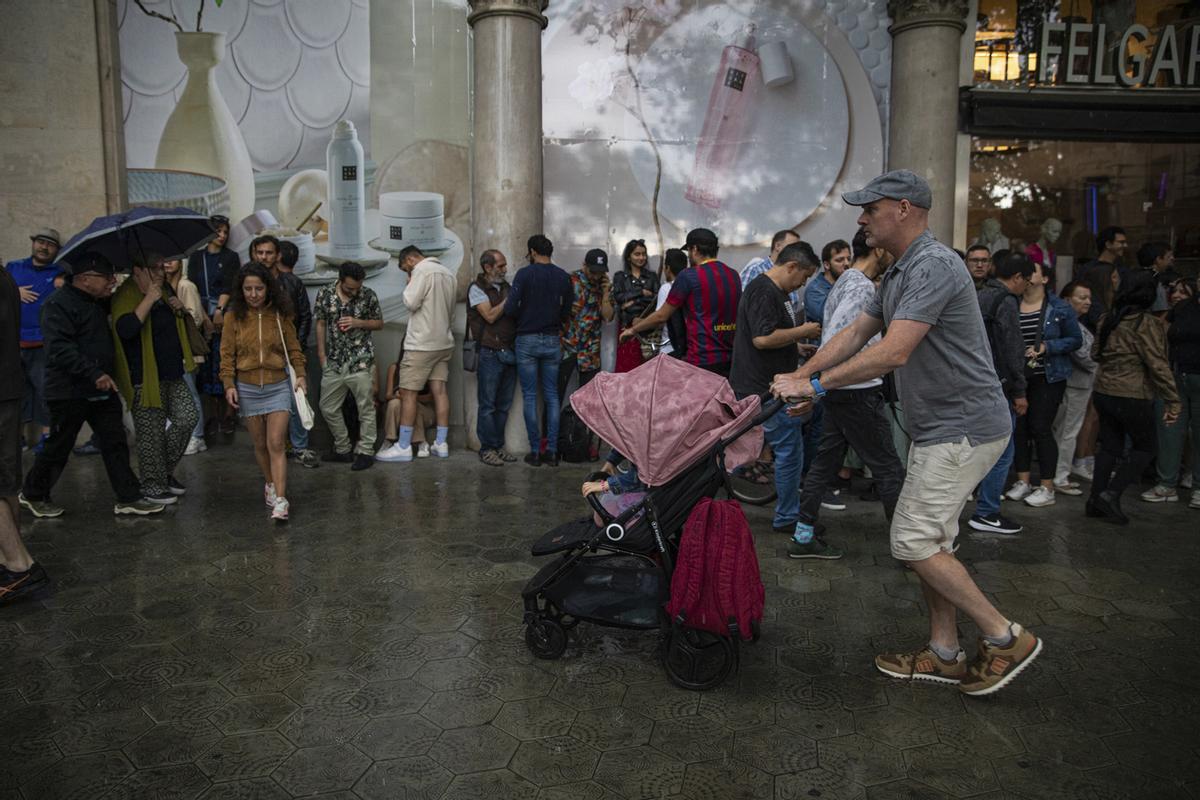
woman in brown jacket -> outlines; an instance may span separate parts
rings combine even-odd
[[[292,319],[290,302],[286,293],[263,264],[250,263],[240,271],[232,291],[221,339],[220,373],[228,403],[241,414],[253,439],[256,458],[265,479],[264,498],[274,520],[283,522],[288,520],[286,441],[293,399],[287,371],[289,359],[296,376],[298,388],[306,392],[305,360]]]
[[[1101,319],[1093,349],[1093,358],[1099,364],[1094,385],[1093,403],[1098,413],[1100,449],[1096,456],[1091,494],[1086,507],[1087,515],[1123,525],[1130,521],[1120,507],[1121,494],[1132,483],[1138,480],[1155,455],[1157,434],[1154,411],[1154,396],[1160,397],[1164,404],[1163,422],[1169,425],[1176,421],[1180,412],[1179,395],[1167,356],[1166,327],[1149,312],[1157,297],[1157,280],[1151,271],[1137,271],[1129,274],[1115,300],[1113,309]],[[1127,436],[1131,443],[1128,456],[1122,461]]]

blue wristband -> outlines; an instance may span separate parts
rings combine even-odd
[[[809,380],[815,392],[815,397],[820,398],[826,395],[826,391],[820,383],[818,377],[813,377]]]

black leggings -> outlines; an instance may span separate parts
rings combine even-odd
[[[1014,435],[1014,468],[1017,473],[1029,472],[1035,447],[1039,466],[1039,474],[1043,480],[1052,479],[1056,474],[1058,451],[1056,440],[1053,433],[1053,423],[1065,392],[1066,381],[1047,383],[1045,375],[1027,375],[1027,394],[1028,408],[1026,414],[1017,417]]]
[[[1153,400],[1118,397],[1095,392],[1093,402],[1099,417],[1099,450],[1095,457],[1092,494],[1097,495],[1106,490],[1118,496],[1132,483],[1139,481],[1143,473],[1155,456],[1157,445],[1156,420]],[[1129,453],[1125,454],[1127,437],[1130,442]]]

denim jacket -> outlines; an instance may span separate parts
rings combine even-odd
[[[1069,303],[1057,296],[1047,293],[1048,305],[1043,332],[1043,342],[1045,346],[1045,373],[1048,384],[1067,380],[1073,372],[1073,363],[1070,355],[1081,346],[1083,341],[1077,316]]]

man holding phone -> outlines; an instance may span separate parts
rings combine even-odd
[[[858,222],[869,247],[882,247],[896,259],[874,298],[858,318],[830,340],[798,371],[775,376],[771,391],[806,406],[829,390],[857,384],[894,370],[913,441],[906,480],[897,503],[890,533],[892,554],[918,574],[931,618],[929,643],[908,653],[882,654],[874,659],[878,670],[893,677],[955,685],[966,695],[989,695],[1004,687],[1041,653],[1043,641],[996,611],[954,554],[959,519],[968,495],[1002,455],[1012,431],[1008,405],[990,359],[986,333],[972,280],[963,261],[927,230],[932,191],[924,179],[904,169],[873,178],[862,190],[842,195],[846,204],[863,207]],[[970,663],[959,645],[956,616],[959,609],[972,618],[981,634],[977,657]],[[872,336],[884,334],[877,345],[862,349]]]

